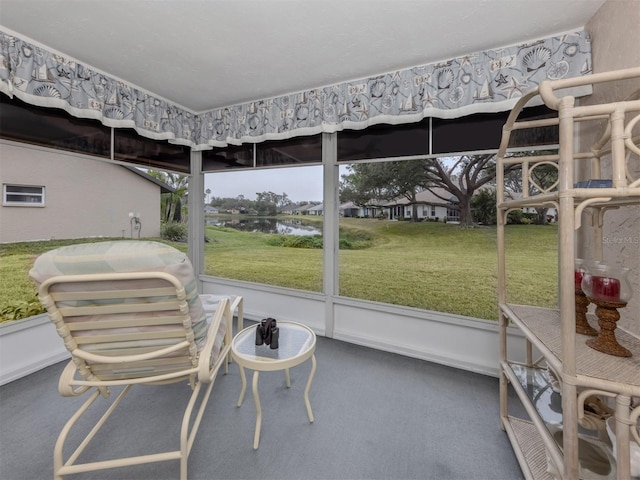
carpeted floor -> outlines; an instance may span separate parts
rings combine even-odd
[[[189,479],[327,479],[389,479],[480,480],[519,479],[523,477],[506,435],[499,427],[498,379],[325,338],[318,338],[316,357],[318,365],[310,396],[315,422],[308,422],[302,395],[310,368],[309,362],[291,370],[292,389],[285,388],[283,372],[261,373],[259,387],[263,410],[263,419],[260,449],[252,450],[255,414],[250,384],[242,408],[235,407],[241,384],[237,366],[231,364],[229,375],[219,375],[189,460]],[[84,398],[62,398],[57,391],[57,379],[65,363],[60,363],[0,388],[0,480],[35,480],[52,478],[52,452],[55,441],[63,425]],[[186,384],[161,387],[137,387],[121,407],[119,414],[103,428],[82,457],[91,461],[108,459],[110,454],[151,453],[160,449],[175,449],[182,411],[189,394]],[[178,461],[160,463],[71,476],[78,479],[178,479]],[[95,418],[99,412],[91,410]]]

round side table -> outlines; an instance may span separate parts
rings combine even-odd
[[[316,369],[315,349],[316,345],[316,337],[314,332],[304,325],[295,322],[283,321],[277,321],[279,332],[279,349],[271,349],[267,344],[255,345],[256,331],[257,325],[250,326],[237,333],[232,342],[231,349],[232,357],[239,367],[242,382],[242,386],[237,405],[239,408],[242,404],[246,390],[246,379],[244,368],[254,370],[252,388],[257,415],[255,428],[253,448],[257,449],[259,445],[262,416],[262,412],[258,390],[259,372],[285,370],[286,387],[290,388],[290,376],[289,369],[311,359],[311,369],[304,392],[304,399],[309,420],[312,424],[314,419],[309,399],[309,392]]]

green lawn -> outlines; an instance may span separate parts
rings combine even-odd
[[[417,223],[345,218],[341,220],[341,234],[367,232],[373,240],[373,247],[356,250],[339,250],[340,295],[488,319],[497,319],[497,260],[495,227],[464,229],[455,225],[439,223]],[[211,275],[321,292],[322,288],[322,254],[321,250],[274,247],[268,244],[263,233],[239,233],[233,230],[212,227],[207,229],[207,235],[213,241],[205,246],[205,272]],[[510,269],[508,299],[515,303],[527,303],[552,307],[557,304],[557,230],[555,226],[514,225],[507,227],[508,263]]]
[[[341,220],[341,238],[369,238],[370,248],[347,250],[341,249],[339,255],[339,271],[340,295],[488,319],[497,319],[496,292],[497,271],[495,227],[465,229],[455,225],[431,222],[417,223],[345,218]],[[207,227],[206,234],[210,241],[205,244],[205,273],[216,276],[313,291],[322,292],[322,250],[273,246],[268,242],[270,235],[240,232],[229,228]],[[509,279],[508,300],[515,303],[526,303],[554,307],[557,301],[557,230],[555,226],[513,225],[507,227]],[[60,246],[88,240],[52,241],[0,245],[0,310],[19,301],[35,301],[35,290],[27,272],[38,254]],[[165,242],[185,252],[187,244]],[[320,226],[322,218],[314,219]]]

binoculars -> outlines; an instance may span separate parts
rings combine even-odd
[[[256,329],[256,338],[255,345],[261,345],[265,344],[270,346],[270,349],[278,349],[279,345],[279,329],[276,320],[272,318],[268,318],[262,320]]]

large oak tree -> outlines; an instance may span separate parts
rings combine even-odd
[[[471,225],[473,221],[471,211],[471,200],[476,191],[482,186],[495,181],[496,166],[495,155],[491,154],[454,156],[453,157],[352,164],[349,168],[349,173],[342,176],[341,187],[341,201],[352,201],[359,205],[371,205],[380,204],[402,197],[406,198],[412,206],[416,204],[416,194],[423,190],[430,190],[433,194],[459,211],[461,225]],[[413,220],[417,220],[417,209],[413,208]]]

